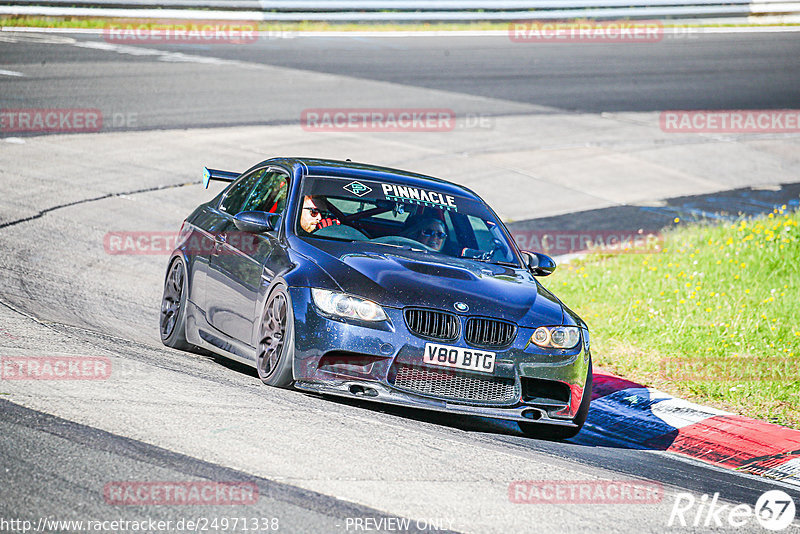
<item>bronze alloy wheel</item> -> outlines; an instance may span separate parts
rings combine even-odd
[[[162,341],[167,346],[182,350],[189,350],[194,347],[187,342],[185,335],[186,280],[184,264],[180,258],[175,258],[170,266],[165,281],[160,317],[160,333]]]
[[[261,323],[257,357],[257,369],[259,377],[265,384],[281,387],[289,387],[293,382],[292,378],[293,340],[293,319],[290,307],[288,295],[282,286],[278,286],[272,293],[267,301]]]

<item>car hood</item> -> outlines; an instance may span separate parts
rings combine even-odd
[[[564,323],[564,310],[559,300],[539,284],[527,270],[422,252],[382,245],[359,242],[356,249],[355,243],[321,240],[314,240],[314,247],[322,253],[314,254],[317,265],[327,272],[344,292],[372,300],[384,306],[399,308],[414,306],[457,312],[454,305],[458,301],[470,307],[466,314],[501,318],[525,326],[555,325]]]

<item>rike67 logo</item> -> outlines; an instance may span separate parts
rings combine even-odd
[[[795,518],[796,508],[792,497],[782,490],[770,490],[760,496],[754,507],[744,504],[731,505],[719,503],[719,492],[715,493],[710,499],[707,493],[698,498],[689,493],[678,493],[675,497],[675,501],[668,522],[668,527],[739,528],[752,525],[754,519],[765,529],[773,531],[780,531],[788,528]]]

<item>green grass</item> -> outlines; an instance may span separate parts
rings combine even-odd
[[[338,23],[316,22],[276,22],[218,21],[218,23],[235,25],[244,22],[256,25],[259,31],[283,31],[288,32],[311,31],[442,31],[465,30],[495,30],[508,31],[509,23],[484,22],[466,23]],[[101,29],[110,24],[132,25],[143,28],[150,28],[170,22],[185,24],[190,23],[201,25],[215,21],[160,19],[134,19],[91,17],[57,17],[19,16],[17,17],[0,17],[0,27],[36,27]]]
[[[765,216],[721,225],[678,225],[665,231],[662,251],[648,254],[590,254],[559,268],[546,284],[587,321],[591,332],[595,363],[627,378],[687,398],[744,415],[800,429],[800,213],[786,211],[786,206]]]
[[[487,22],[483,21],[455,23],[336,23],[304,21],[302,22],[250,22],[257,26],[260,31],[283,31],[287,32],[310,31],[457,31],[461,30],[482,31],[486,30],[509,31],[509,22]],[[159,19],[140,19],[89,17],[0,16],[0,27],[24,27],[85,29],[101,29],[111,23],[127,25],[134,24],[141,28],[149,28],[167,23],[171,21],[178,24],[194,23],[200,25],[214,21]],[[695,28],[703,27],[760,26],[758,24],[672,24],[666,19],[663,23],[664,27]],[[242,21],[217,21],[221,23],[236,24]],[[773,26],[793,26],[794,24],[774,24]]]

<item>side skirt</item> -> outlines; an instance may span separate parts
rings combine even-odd
[[[256,349],[223,333],[216,329],[207,322],[204,312],[193,302],[187,301],[186,334],[187,339],[190,343],[235,361],[256,368]]]

